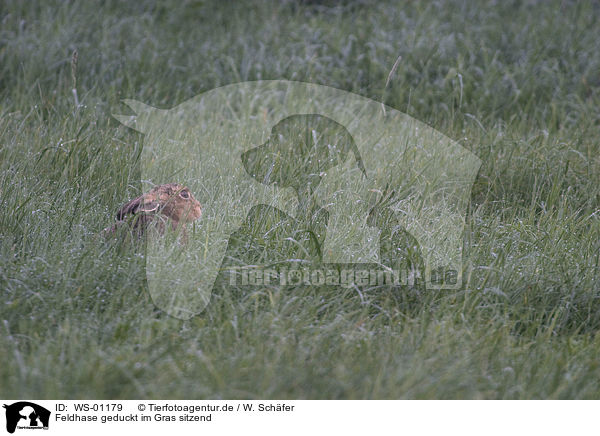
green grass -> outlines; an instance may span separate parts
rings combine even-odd
[[[191,1],[176,10],[170,2],[3,2],[0,6],[0,346],[0,397],[18,398],[599,398],[600,256],[600,36],[598,3],[573,1],[449,2],[347,2],[339,6],[282,2],[262,3],[246,8]],[[428,293],[417,305],[363,305],[353,292],[341,289],[258,290],[240,299],[225,295],[199,315],[185,322],[168,316],[154,307],[146,290],[143,251],[126,243],[100,241],[96,234],[111,223],[118,205],[140,193],[140,159],[144,136],[120,125],[110,114],[127,112],[120,99],[134,99],[168,109],[202,92],[225,84],[258,79],[302,80],[332,86],[382,101],[428,124],[475,153],[483,162],[472,191],[464,238],[464,260],[472,270],[461,292]],[[78,49],[77,87],[82,108],[73,107],[71,53]],[[385,82],[398,56],[403,56],[387,87]]]

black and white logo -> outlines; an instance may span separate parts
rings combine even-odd
[[[31,402],[22,401],[7,405],[2,405],[6,410],[6,430],[10,433],[14,433],[16,429],[48,429],[50,416],[51,412],[43,407]]]

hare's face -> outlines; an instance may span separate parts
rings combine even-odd
[[[196,199],[187,187],[177,184],[168,184],[166,185],[161,185],[153,189],[157,195],[157,202],[160,206],[161,210],[161,214],[177,222],[188,223],[200,218],[202,214],[202,209],[201,205]]]
[[[185,222],[191,222],[201,217],[202,213],[202,209],[200,204],[189,190],[189,189],[184,187],[178,194],[178,204],[181,204],[182,208],[178,208],[176,212],[179,218],[178,220]]]

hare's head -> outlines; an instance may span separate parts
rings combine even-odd
[[[176,222],[188,223],[200,218],[202,214],[202,207],[187,187],[176,183],[170,183],[156,186],[150,191],[142,196],[143,200],[143,205],[142,207],[145,212],[156,212]]]
[[[202,207],[187,187],[176,183],[170,183],[156,186],[148,192],[124,204],[118,211],[116,217],[117,223],[110,228],[104,230],[106,234],[113,234],[120,225],[127,223],[142,236],[150,223],[157,224],[160,233],[164,231],[164,222],[169,220],[174,229],[183,224],[189,223],[201,217],[202,213]]]

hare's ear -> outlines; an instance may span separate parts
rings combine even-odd
[[[125,219],[126,216],[135,214],[139,212],[153,212],[158,210],[159,205],[156,201],[144,202],[144,196],[140,196],[132,200],[125,204],[118,210],[116,218],[120,221]]]
[[[142,197],[138,197],[130,201],[122,206],[117,212],[116,219],[120,221],[124,220],[125,216],[129,214],[135,214],[140,205],[141,201],[142,201]]]
[[[118,221],[124,220],[127,215],[133,215],[137,213],[142,212],[148,213],[157,211],[159,207],[159,203],[155,201],[144,203],[144,198],[145,197],[141,196],[133,200],[132,200],[121,207],[117,213],[116,217]]]
[[[159,208],[159,203],[155,201],[150,201],[152,202],[140,203],[140,204],[137,209],[138,212],[147,212],[145,213],[156,212]]]

